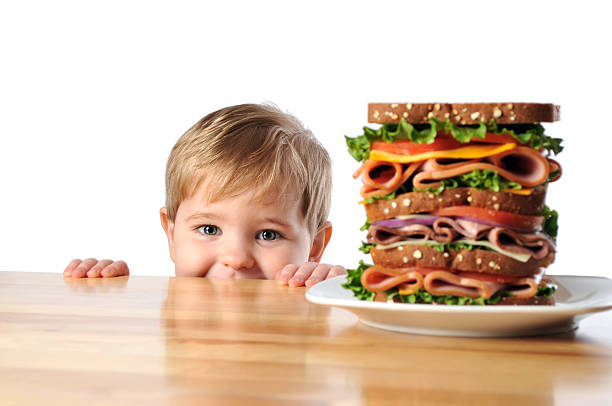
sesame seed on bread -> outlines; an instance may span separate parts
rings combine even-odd
[[[430,118],[436,118],[440,120],[448,120],[454,124],[463,125],[486,123],[492,120],[499,124],[509,124],[551,122],[558,121],[560,117],[560,106],[552,104],[536,103],[519,103],[506,102],[502,103],[369,103],[368,108],[368,122],[373,123],[385,124],[392,123],[397,123],[402,119],[410,123],[428,123]]]

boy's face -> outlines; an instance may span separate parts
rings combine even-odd
[[[279,197],[270,202],[264,203],[253,200],[254,192],[246,192],[237,197],[219,200],[213,203],[206,203],[204,198],[207,182],[202,182],[194,194],[179,205],[174,223],[164,219],[164,208],[161,213],[163,226],[167,233],[171,257],[175,264],[176,276],[202,276],[226,278],[273,279],[286,264],[301,264],[309,260],[313,244],[300,209],[300,201],[295,200],[293,195],[290,199]]]

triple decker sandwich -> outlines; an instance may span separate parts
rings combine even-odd
[[[559,121],[559,106],[539,103],[375,103],[369,104],[368,121],[381,125],[376,129],[365,127],[362,136],[346,138],[350,153],[361,165],[353,176],[362,180],[361,195],[367,217],[363,230],[367,230],[367,238],[360,250],[371,255],[373,266],[361,262],[357,269],[348,271],[346,287],[361,299],[411,303],[472,304],[492,305],[497,304],[554,304],[552,294],[555,288],[544,275],[546,267],[554,261],[557,230],[557,213],[544,204],[548,185],[561,177],[561,165],[552,158],[562,150],[561,139],[546,136],[541,123]]]

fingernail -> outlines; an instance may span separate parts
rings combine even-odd
[[[317,278],[311,278],[305,282],[305,285],[309,287],[321,281]]]
[[[288,285],[294,287],[302,286],[305,283],[302,281],[298,280],[294,278],[293,278],[288,281]]]

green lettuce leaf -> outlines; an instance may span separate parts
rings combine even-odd
[[[493,305],[498,303],[502,298],[513,296],[509,291],[500,291],[496,293],[490,298],[487,299],[483,298],[472,298],[459,296],[449,295],[436,296],[420,288],[416,293],[409,295],[394,295],[391,297],[398,296],[402,303],[432,303],[450,305]]]
[[[468,187],[491,190],[497,192],[503,189],[520,189],[523,187],[518,183],[512,182],[499,175],[498,172],[491,170],[482,170],[474,169],[471,173],[467,173],[450,179],[444,179],[442,183],[447,187]]]
[[[486,247],[478,246],[478,247],[463,241],[458,242],[440,243],[425,243],[426,246],[433,248],[439,252],[458,251],[462,249],[470,250],[475,249],[481,249],[490,251],[490,249]]]
[[[543,231],[551,237],[555,241],[558,234],[558,218],[559,216],[557,211],[551,209],[547,206],[545,206],[542,211],[540,215],[544,216]]]
[[[538,286],[538,291],[536,295],[537,296],[544,296],[548,298],[550,298],[554,293],[557,289],[557,286],[550,284],[548,284],[544,286]]]
[[[363,287],[361,283],[361,279],[362,273],[373,265],[366,264],[362,259],[356,269],[347,269],[347,282],[341,286],[350,290],[351,290],[357,299],[364,300],[373,301],[376,295],[375,293],[367,290]]]
[[[360,162],[367,160],[369,156],[371,143],[375,141],[393,142],[397,140],[408,139],[416,144],[424,143],[429,144],[434,141],[438,131],[442,130],[450,134],[460,142],[465,143],[470,142],[473,138],[484,139],[486,132],[509,134],[522,144],[526,144],[535,149],[543,149],[547,155],[560,153],[563,149],[562,139],[550,137],[544,134],[544,127],[538,123],[530,124],[518,124],[498,126],[493,120],[486,124],[482,123],[475,125],[457,125],[447,120],[443,121],[432,117],[427,124],[411,124],[402,119],[398,124],[383,124],[378,130],[363,126],[363,134],[356,137],[345,136],[346,143],[350,154],[355,159]]]
[[[374,247],[374,244],[372,244],[362,241],[361,247],[358,249],[365,254],[369,254],[372,247]]]
[[[426,189],[413,188],[413,191],[418,192],[430,192],[437,195],[447,188],[464,187],[468,187],[485,190],[489,190],[497,192],[504,189],[522,189],[522,185],[518,183],[510,181],[503,177],[497,172],[492,170],[484,170],[474,169],[472,172],[450,178],[440,180],[441,185],[436,187],[430,187]]]
[[[544,134],[545,129],[540,123],[526,124],[504,125],[500,126],[492,120],[487,125],[488,131],[494,133],[504,133],[509,134],[519,141],[522,144],[527,144],[532,148],[539,150],[542,148],[549,157],[551,153],[555,155],[559,154],[564,148],[561,144],[563,140],[559,138],[553,138]]]
[[[382,196],[373,196],[369,198],[365,199],[364,198],[364,203],[369,204],[373,203],[377,200],[391,200],[395,198],[396,196],[396,192],[395,192],[390,193],[390,194]]]

